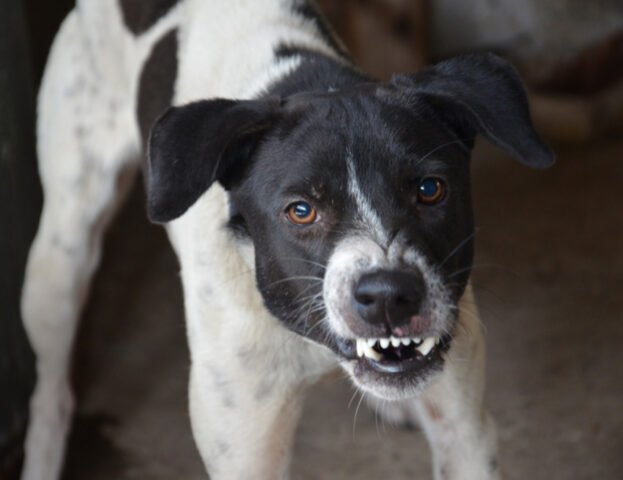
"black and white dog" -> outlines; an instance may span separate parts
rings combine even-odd
[[[480,133],[530,167],[548,167],[554,158],[533,131],[522,83],[513,68],[493,55],[475,55],[450,60],[411,75],[397,75],[388,83],[377,83],[357,70],[312,6],[303,0],[79,0],[56,35],[39,96],[38,150],[45,205],[27,267],[22,306],[25,325],[37,357],[38,382],[32,399],[23,480],[58,479],[73,405],[68,376],[72,341],[91,278],[100,258],[102,233],[139,167],[145,150],[149,217],[165,225],[180,262],[192,364],[190,379],[190,411],[194,437],[211,479],[287,479],[289,453],[305,387],[339,364],[371,398],[390,401],[389,418],[420,423],[431,444],[436,479],[497,480],[495,426],[482,407],[484,345],[469,283],[474,228],[470,200],[470,149]]]

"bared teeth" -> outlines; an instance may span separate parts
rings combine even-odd
[[[357,339],[356,344],[357,342],[357,356],[361,357],[365,356],[374,360],[378,361],[382,359],[382,355],[374,350],[369,344],[369,342],[365,339]]]
[[[385,338],[371,338],[367,339],[359,338],[356,341],[356,349],[358,357],[367,357],[377,361],[381,360],[384,356],[376,350],[385,350],[391,347],[396,348],[402,346],[407,346],[414,343],[416,349],[425,357],[440,343],[439,337],[428,337],[422,340],[420,337],[413,337],[411,338],[390,336]]]
[[[357,357],[362,357],[363,355],[363,350],[362,343],[361,339],[357,339],[356,344]]]
[[[377,361],[381,360],[382,359],[382,355],[375,350],[366,343],[364,341],[363,346],[364,355]]]
[[[416,348],[423,356],[427,356],[430,352],[435,346],[436,341],[435,337],[428,337]]]

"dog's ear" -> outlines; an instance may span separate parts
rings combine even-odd
[[[506,61],[493,54],[474,54],[454,58],[424,69],[413,75],[394,75],[389,83],[400,90],[402,103],[424,98],[434,104],[444,121],[454,128],[458,136],[470,146],[476,134],[480,133],[524,164],[536,168],[544,168],[554,164],[554,156],[551,150],[540,140],[532,125],[527,98],[522,82],[516,70]]]
[[[216,99],[196,102],[180,107],[171,107],[159,118],[152,128],[148,144],[146,179],[148,217],[155,222],[167,222],[181,215],[216,181],[228,189],[238,179],[257,145],[277,118],[280,100],[272,99],[257,101],[240,101]]]

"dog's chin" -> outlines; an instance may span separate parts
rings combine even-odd
[[[361,345],[357,348],[357,340],[338,338],[336,343],[342,366],[350,375],[357,386],[363,390],[381,398],[389,400],[398,400],[414,396],[422,392],[443,369],[445,352],[449,349],[451,339],[448,335],[435,340],[433,346],[433,337],[428,341],[428,345],[424,344],[427,340],[422,340],[419,344],[412,342],[407,345],[400,344],[396,347],[390,344],[387,348],[383,348],[377,343],[373,346],[368,345],[362,353]],[[425,354],[420,351],[424,350]]]

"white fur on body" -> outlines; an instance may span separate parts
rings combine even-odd
[[[250,98],[298,65],[298,58],[276,61],[273,48],[282,42],[306,46],[333,56],[312,23],[292,13],[287,0],[183,0],[146,32],[136,37],[124,27],[117,0],[79,0],[76,8],[65,20],[53,45],[39,95],[38,156],[45,201],[38,232],[29,256],[22,300],[23,321],[37,357],[38,381],[31,402],[31,419],[27,435],[23,480],[53,480],[59,478],[73,403],[68,376],[72,341],[90,281],[99,261],[102,234],[137,170],[141,141],[135,112],[139,74],[155,42],[172,28],[178,28],[178,73],[175,84],[174,105],[211,97]],[[191,424],[198,449],[213,480],[250,478],[262,480],[287,478],[291,443],[301,408],[303,389],[337,364],[337,358],[329,351],[288,331],[266,310],[255,286],[252,246],[238,248],[225,227],[228,209],[226,192],[216,184],[181,217],[166,226],[180,262],[191,356],[190,391]],[[419,417],[433,449],[436,478],[480,480],[498,478],[487,469],[495,451],[492,426],[481,409],[483,345],[476,314],[461,314],[458,332],[442,375],[420,398],[398,403],[388,412],[405,420]],[[471,292],[463,309],[471,308]]]

